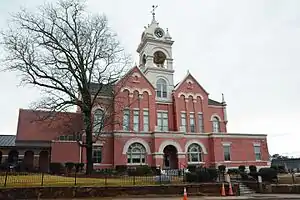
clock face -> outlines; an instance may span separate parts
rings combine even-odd
[[[161,38],[163,37],[164,33],[164,31],[162,29],[158,28],[157,28],[154,33],[156,37]]]

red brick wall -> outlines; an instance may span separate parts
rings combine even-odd
[[[58,162],[62,163],[71,162],[76,162],[76,163],[80,162],[80,149],[78,144],[76,143],[78,142],[64,141],[53,141],[51,145],[51,162]]]
[[[221,120],[220,121],[220,132],[226,132],[226,125],[224,120],[224,116],[223,109],[222,107],[212,106],[208,106],[207,109],[207,115],[209,118],[207,122],[207,132],[211,132],[213,131],[212,128],[212,123],[211,118],[213,115],[217,115]]]
[[[252,164],[255,165],[266,165],[266,161],[270,160],[269,159],[269,154],[267,146],[267,142],[266,139],[261,139],[241,138],[215,138],[211,139],[212,143],[214,143],[210,146],[213,146],[214,150],[214,154],[211,155],[215,158],[211,161],[224,164],[228,166],[238,166],[244,164],[248,165],[248,166]],[[230,144],[231,156],[231,161],[227,162],[224,161],[223,143],[228,143]],[[255,158],[254,147],[254,143],[260,144],[261,154],[261,160],[264,162],[256,161]]]
[[[102,162],[99,164],[94,164],[94,167],[97,168],[107,168],[112,167],[113,163],[114,155],[114,145],[113,137],[109,136],[104,136],[99,139],[101,140],[98,145],[101,146],[102,146]],[[82,148],[82,162],[85,163],[86,163],[86,149],[84,148]],[[97,142],[96,144],[93,145],[97,145]]]

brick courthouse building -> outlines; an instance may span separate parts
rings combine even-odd
[[[127,73],[127,80],[119,80],[111,89],[119,87],[120,91],[119,95],[124,98],[123,105],[115,105],[115,109],[125,108],[115,117],[121,118],[123,123],[106,127],[101,139],[94,144],[94,168],[110,168],[120,165],[135,165],[146,164],[150,166],[159,166],[173,169],[185,167],[189,164],[201,164],[207,166],[225,165],[229,167],[256,165],[258,167],[269,166],[269,156],[266,135],[227,133],[226,105],[224,101],[218,102],[209,98],[209,94],[191,74],[187,73],[180,83],[174,83],[173,78],[174,71],[173,66],[172,47],[173,41],[167,29],[160,28],[153,15],[152,23],[146,27],[142,34],[141,41],[137,48],[140,58],[139,65],[134,67]],[[38,115],[45,115],[47,112],[20,109],[18,123],[18,129],[14,148],[7,154],[20,157],[30,165],[40,165],[47,166],[49,162],[86,162],[84,149],[79,146],[72,135],[65,133],[61,124],[68,124],[77,130],[81,129],[82,120],[79,112],[71,113],[58,113],[62,118],[53,121],[50,127],[43,122],[33,122]],[[94,110],[95,120],[99,119],[103,113],[101,106],[96,106]],[[102,94],[102,100],[110,97]],[[60,119],[65,117],[72,120],[66,121]],[[123,81],[122,87],[118,84]]]

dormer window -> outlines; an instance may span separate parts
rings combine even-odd
[[[163,79],[161,78],[157,80],[156,87],[157,92],[156,93],[157,97],[162,98],[167,98],[167,82]]]

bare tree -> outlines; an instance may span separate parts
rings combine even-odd
[[[6,70],[18,72],[22,78],[21,83],[30,84],[41,88],[45,96],[34,108],[46,110],[51,112],[64,111],[68,111],[76,105],[82,114],[83,126],[85,137],[85,142],[81,144],[86,148],[86,155],[87,161],[86,174],[92,173],[93,167],[92,155],[93,133],[93,124],[92,109],[99,101],[99,97],[109,90],[110,94],[110,102],[105,105],[113,107],[113,102],[117,91],[111,88],[119,78],[123,76],[127,70],[126,68],[131,64],[130,59],[125,53],[114,33],[109,29],[107,20],[104,15],[91,15],[86,12],[85,4],[79,0],[62,0],[55,4],[46,4],[38,8],[38,12],[34,13],[23,10],[13,16],[9,29],[2,34],[2,43],[5,49],[5,57],[2,63]],[[100,133],[104,127],[102,125],[98,131]]]

